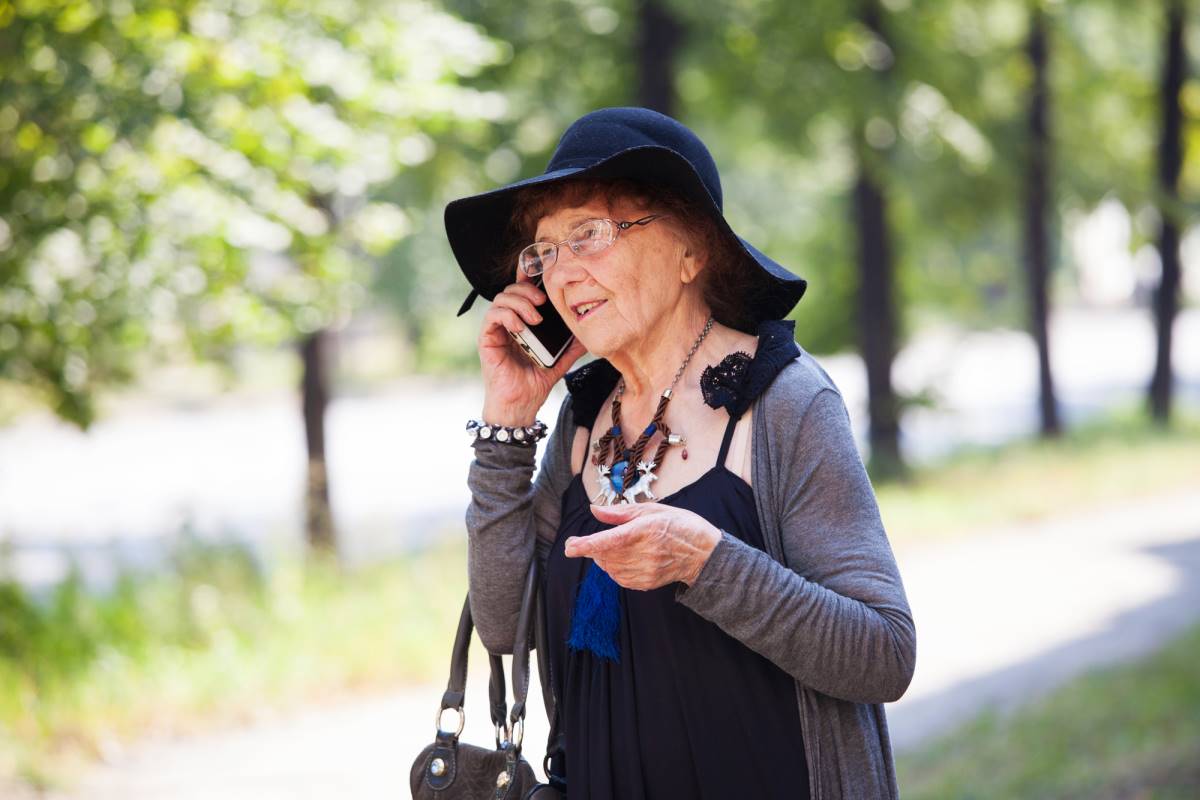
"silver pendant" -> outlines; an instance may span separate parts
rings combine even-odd
[[[642,495],[649,500],[657,500],[650,488],[650,484],[657,479],[657,476],[653,474],[652,470],[656,468],[656,462],[649,462],[641,461],[637,463],[637,469],[639,473],[638,480],[628,489],[628,495],[633,502],[637,502],[638,495]]]

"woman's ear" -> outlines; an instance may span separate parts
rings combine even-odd
[[[683,244],[680,260],[680,279],[685,285],[691,283],[698,277],[704,266],[704,260],[695,248]]]

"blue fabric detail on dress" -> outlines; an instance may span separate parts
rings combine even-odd
[[[589,650],[599,657],[620,663],[618,630],[620,618],[620,599],[619,586],[603,569],[591,560],[578,593],[572,616],[568,645],[575,650]]]

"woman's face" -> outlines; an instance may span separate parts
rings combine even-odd
[[[670,218],[659,218],[645,225],[633,226],[620,232],[615,242],[602,252],[578,256],[566,245],[560,245],[556,262],[543,274],[544,290],[573,333],[591,353],[602,358],[638,342],[668,322],[686,294],[700,292],[695,279],[701,264],[672,226]],[[655,212],[622,202],[611,208],[603,200],[593,200],[577,206],[559,208],[539,220],[535,237],[539,241],[561,242],[582,222],[590,218],[610,218],[617,222],[636,220]],[[580,307],[598,300],[599,304],[582,314]]]

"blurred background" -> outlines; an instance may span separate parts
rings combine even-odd
[[[845,396],[914,612],[920,650],[913,686],[888,712],[905,797],[1200,797],[1200,280],[1200,19],[1192,2],[1089,0],[715,0],[527,0],[521,4],[450,0],[0,0],[0,797],[406,797],[409,767],[433,732],[465,589],[466,423],[483,403],[474,344],[486,303],[454,316],[469,288],[447,246],[441,215],[446,201],[541,172],[563,128],[597,106],[644,105],[678,117],[704,138],[722,171],[727,219],[745,238],[810,281],[795,314],[797,341],[829,371]],[[482,645],[473,644],[465,740],[490,745]],[[532,701],[525,753],[540,770],[546,727],[540,699]],[[561,386],[539,416],[553,420]]]

